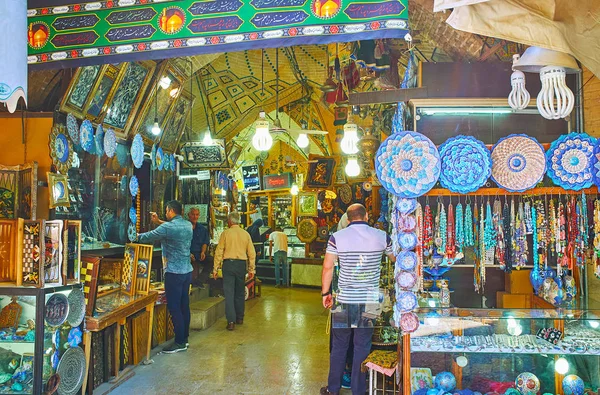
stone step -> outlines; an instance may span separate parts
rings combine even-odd
[[[190,330],[203,330],[208,328],[214,324],[217,320],[225,315],[225,299],[221,297],[210,297],[190,304],[191,315]]]
[[[198,287],[193,287],[189,297],[190,297],[190,303],[192,303],[200,301],[209,297],[210,290],[208,286],[209,285],[205,285],[203,289],[197,288]]]

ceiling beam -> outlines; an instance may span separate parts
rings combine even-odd
[[[423,87],[419,88],[411,88],[377,91],[354,93],[349,94],[349,101],[350,105],[357,105],[378,104],[389,103],[406,102],[415,99],[422,99],[429,98],[427,87]]]

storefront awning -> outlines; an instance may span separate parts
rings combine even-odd
[[[221,0],[208,1],[107,0],[107,1],[48,6],[28,9],[28,62],[31,68],[66,68],[86,65],[195,55],[307,44],[320,44],[382,38],[400,38],[406,34],[408,27],[408,0],[371,1],[313,0]],[[47,2],[29,1],[30,7]]]

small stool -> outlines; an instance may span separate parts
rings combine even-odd
[[[262,282],[260,279],[256,278],[255,279],[255,296],[260,297],[261,295],[261,288]]]
[[[363,367],[367,369],[369,380],[369,395],[382,394],[380,395],[394,394],[394,395],[399,393],[400,389],[396,382],[397,358],[397,351],[391,351],[375,350],[365,359]]]

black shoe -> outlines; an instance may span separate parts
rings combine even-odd
[[[238,319],[236,322],[237,325],[242,325],[243,323],[243,319]]]
[[[175,353],[185,351],[187,350],[187,346],[184,344],[172,343],[172,344],[164,348],[163,351],[165,353],[170,353],[168,354]]]
[[[226,329],[229,331],[233,331],[235,328],[235,323],[233,322],[229,322],[227,325]]]
[[[189,341],[187,337],[184,341],[184,343],[186,346],[187,349],[189,346]]]
[[[339,392],[331,392],[329,391],[327,386],[320,388],[320,395],[339,395]]]

